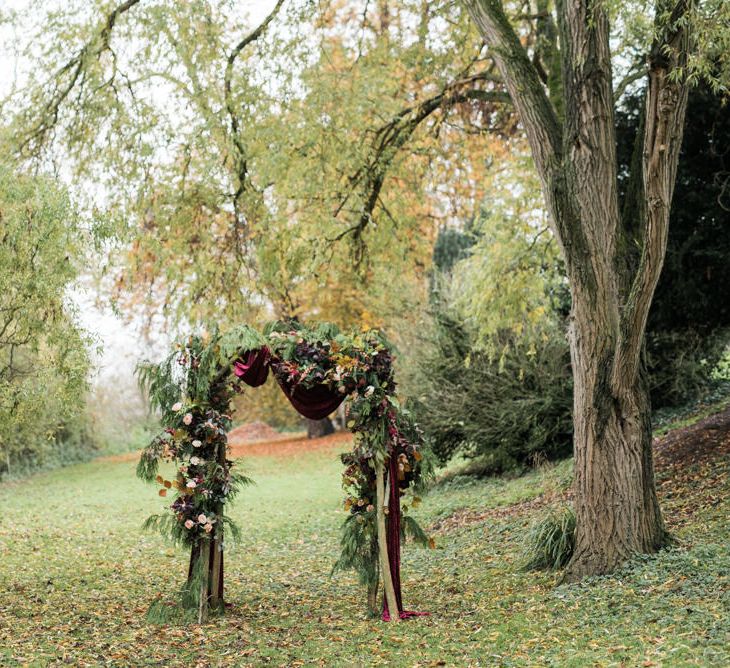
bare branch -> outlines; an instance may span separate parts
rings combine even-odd
[[[647,66],[643,64],[631,69],[627,75],[618,83],[614,90],[613,99],[615,105],[620,99],[630,85],[646,76],[648,71]]]

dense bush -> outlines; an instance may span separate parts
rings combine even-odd
[[[709,331],[703,335],[694,328],[661,331],[648,331],[647,336],[647,356],[653,409],[670,408],[680,406],[703,396],[714,383],[713,371],[721,360],[729,338],[727,330],[719,328]]]
[[[457,452],[478,462],[478,469],[485,474],[499,473],[538,460],[551,460],[569,455],[572,447],[572,384],[568,349],[563,333],[556,328],[549,329],[539,346],[517,340],[514,334],[503,335],[503,354],[493,355],[473,349],[471,336],[464,326],[442,312],[437,317],[430,340],[419,362],[420,375],[410,381],[419,389],[414,401],[418,421],[432,439],[434,451],[441,462],[445,462]]]

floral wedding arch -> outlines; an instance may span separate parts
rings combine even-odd
[[[262,334],[244,325],[223,334],[190,337],[159,364],[142,364],[137,371],[154,407],[160,411],[164,430],[143,450],[136,472],[141,479],[160,484],[159,495],[172,498],[170,513],[149,517],[145,526],[157,529],[191,551],[187,582],[175,607],[158,600],[150,607],[150,618],[163,620],[182,610],[186,617],[206,621],[210,610],[223,611],[223,564],[225,532],[235,540],[241,531],[225,513],[227,502],[250,480],[232,471],[234,464],[228,457],[227,434],[231,426],[232,399],[245,388],[262,386],[271,372],[293,406],[305,417],[321,420],[347,400],[347,426],[354,434],[353,450],[341,455],[348,516],[343,525],[342,552],[333,570],[355,569],[367,590],[370,613],[379,614],[378,593],[381,576],[383,584],[382,619],[395,620],[419,614],[403,610],[400,581],[400,544],[407,535],[424,545],[434,546],[401,503],[401,497],[410,489],[415,503],[430,471],[428,461],[422,457],[423,435],[396,399],[391,347],[377,330],[347,334],[326,322],[310,329],[297,321],[279,321],[268,326]],[[174,480],[166,480],[158,471],[160,462],[175,463]]]

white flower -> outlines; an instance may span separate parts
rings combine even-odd
[[[184,405],[180,402],[176,402],[176,403],[172,405],[172,411],[177,412],[181,410],[183,406]]]
[[[206,524],[208,523],[208,519],[204,513],[201,513],[197,518],[198,523],[202,524]]]
[[[200,440],[196,439],[192,441],[192,446],[196,448],[198,448],[202,446],[202,442]]]
[[[197,483],[193,480],[192,479],[187,482],[186,487],[192,489],[196,487],[197,485]]]
[[[190,458],[190,462],[192,465],[196,465],[204,463],[203,462],[203,460],[196,456],[194,456]]]
[[[183,418],[183,423],[186,425],[190,425],[193,419],[193,417],[191,413],[187,413]]]
[[[190,529],[194,526],[194,522],[191,520],[189,519],[185,521],[184,526],[188,529]]]
[[[371,385],[366,388],[364,395],[366,397],[370,397],[375,391],[375,387]]]

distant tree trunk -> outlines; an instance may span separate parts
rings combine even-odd
[[[329,417],[327,417],[320,420],[316,420],[306,419],[307,429],[307,438],[310,439],[319,438],[334,433],[334,427],[332,422]]]
[[[572,298],[569,334],[574,382],[574,420],[576,548],[564,578],[569,581],[610,572],[635,552],[654,552],[667,540],[655,489],[651,447],[650,405],[642,357],[646,320],[665,255],[669,214],[687,101],[687,85],[684,71],[689,47],[689,22],[684,20],[692,2],[681,0],[673,7],[663,0],[658,2],[657,17],[672,13],[666,24],[657,25],[657,38],[649,58],[649,76],[640,173],[635,175],[642,186],[630,217],[619,213],[611,60],[607,9],[603,4],[581,0],[557,0],[563,104],[562,123],[535,69],[498,0],[463,0],[495,60],[526,131],[555,234],[565,260]]]

